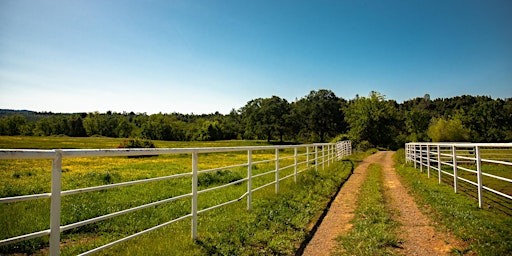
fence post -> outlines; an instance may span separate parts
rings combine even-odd
[[[410,162],[410,147],[409,143],[406,143],[405,146],[405,162],[408,163]]]
[[[331,161],[331,145],[329,145],[331,144],[327,145],[327,165],[329,168]]]
[[[454,184],[454,192],[457,193],[458,191],[457,180],[458,182],[457,171],[457,161],[456,150],[456,146],[454,145],[452,145],[452,149],[453,165]]]
[[[438,168],[438,173],[439,185],[442,182],[441,169],[442,171],[441,158],[440,145],[437,145],[437,152]]]
[[[429,179],[430,177],[430,169],[431,165],[430,160],[430,146],[431,145],[427,144],[427,171]]]
[[[61,188],[62,150],[55,150],[56,156],[52,161],[52,169],[51,192],[51,201],[50,224],[50,255],[55,256],[60,254],[60,225],[61,203]]]
[[[477,171],[478,191],[478,198],[479,208],[482,208],[483,203],[482,192],[483,182],[482,178],[481,159],[481,155],[480,148],[479,146],[475,146],[476,161],[477,167]]]
[[[298,165],[297,167],[298,159],[298,150],[296,146],[294,149],[294,182],[297,182],[297,173]]]
[[[318,146],[315,145],[315,171],[318,172]]]
[[[322,170],[325,170],[325,145],[322,145]]]
[[[276,148],[275,151],[275,193],[278,194],[279,188],[279,148]]]
[[[413,151],[413,158],[414,168],[416,169],[417,164],[416,161],[416,144],[414,144]]]
[[[197,189],[198,181],[198,153],[194,151],[192,154],[192,196],[191,213],[192,217],[191,230],[191,235],[194,240],[197,238],[197,227],[198,221],[197,217],[198,199],[198,187]]]
[[[307,146],[306,149],[306,168],[309,168],[309,153],[310,155],[309,150],[309,146]]]
[[[247,186],[247,194],[248,192],[247,201],[247,209],[248,211],[252,211],[252,150],[248,150],[248,157],[247,155],[248,160],[247,179],[248,177]]]
[[[422,152],[423,145],[420,145],[420,151],[419,149],[420,159],[420,172],[423,172],[423,150]]]

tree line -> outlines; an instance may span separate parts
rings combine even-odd
[[[508,142],[512,140],[512,98],[495,99],[485,96],[474,96],[466,95],[449,98],[440,98],[431,100],[429,94],[399,103],[394,100],[390,100],[378,92],[372,92],[368,95],[348,100],[336,96],[333,91],[321,89],[312,91],[301,99],[291,102],[277,96],[253,99],[239,109],[234,109],[228,114],[213,113],[197,115],[193,114],[165,113],[152,114],[128,112],[118,113],[109,111],[105,113],[98,112],[65,114],[60,113],[1,110],[0,115],[0,135],[52,136],[61,135],[76,137],[99,136],[128,138],[135,137],[157,140],[189,141],[194,140],[203,141],[241,139],[258,139],[271,141],[314,142],[330,141],[334,139],[351,139],[359,148],[375,147],[397,148],[410,141],[460,141],[483,142]]]

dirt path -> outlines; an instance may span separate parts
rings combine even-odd
[[[397,210],[399,214],[395,219],[400,222],[400,238],[403,242],[402,247],[398,252],[407,255],[449,255],[454,248],[461,248],[465,247],[463,243],[455,239],[452,234],[437,232],[434,229],[431,222],[419,209],[412,196],[408,194],[406,188],[402,185],[394,168],[392,157],[394,152],[381,152],[385,157],[381,163],[384,177],[384,185],[387,191],[387,195],[391,198],[389,205],[391,209]]]
[[[318,229],[304,251],[303,255],[319,256],[324,255],[329,255],[330,253],[336,245],[335,239],[340,233],[349,231],[352,227],[351,221],[354,216],[354,212],[356,205],[359,190],[367,175],[368,165],[378,160],[379,156],[375,154],[368,157],[355,168],[354,172],[341,189],[337,196],[334,200],[327,214],[324,218]]]
[[[354,171],[354,173],[350,178],[343,186],[328,212],[311,240],[305,249],[303,255],[330,255],[336,245],[336,237],[350,230],[353,226],[350,222],[354,216],[354,212],[359,192],[361,185],[367,177],[368,165],[372,163],[380,164],[384,173],[384,182],[386,189],[386,194],[390,199],[389,207],[398,212],[397,220],[401,223],[400,232],[400,239],[403,241],[401,249],[397,249],[397,254],[412,255],[448,255],[452,248],[460,248],[462,243],[456,241],[453,237],[448,234],[436,232],[425,215],[421,212],[411,196],[407,192],[405,188],[400,182],[393,166],[392,156],[394,152],[379,152],[366,158]]]

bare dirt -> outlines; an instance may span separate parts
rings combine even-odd
[[[399,179],[393,166],[394,164],[392,157],[395,152],[387,151],[382,151],[366,158],[354,171],[354,173],[344,185],[333,202],[330,209],[315,233],[313,237],[305,249],[303,255],[330,255],[337,244],[336,237],[349,231],[352,227],[351,221],[354,216],[354,212],[360,188],[367,176],[369,163],[379,164],[382,166],[385,190],[385,195],[388,199],[389,207],[397,213],[394,217],[400,224],[399,231],[399,237],[402,246],[394,251],[398,254],[409,255],[449,255],[454,248],[465,248],[464,244],[456,239],[450,234],[433,229],[433,223],[419,209],[413,198],[402,184]]]

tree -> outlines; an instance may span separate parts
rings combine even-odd
[[[290,111],[289,103],[286,100],[276,96],[269,98],[259,98],[248,102],[241,110],[243,119],[246,126],[246,135],[254,135],[259,138],[266,138],[268,142],[272,139],[274,135],[278,135],[282,143],[283,137],[286,131],[287,127],[286,121]]]
[[[464,127],[461,121],[456,119],[433,118],[429,127],[427,133],[433,142],[460,142],[467,141],[469,138],[470,130]]]
[[[398,134],[395,126],[398,122],[398,115],[397,110],[391,101],[387,101],[384,95],[377,92],[372,91],[368,97],[360,97],[357,99],[351,101],[345,109],[345,119],[350,127],[349,134],[350,138],[356,142],[359,143],[366,141],[372,145],[386,147],[395,147],[394,143],[394,139]]]
[[[345,101],[339,98],[330,90],[321,89],[317,91],[311,91],[306,97],[301,99],[294,105],[296,108],[294,112],[295,118],[300,118],[304,124],[302,133],[310,133],[316,136],[321,142],[325,141],[327,137],[333,137],[338,134],[343,133],[346,127],[346,123],[344,121],[344,114],[342,110],[342,105]]]
[[[0,134],[5,135],[18,135],[22,134],[23,126],[25,126],[27,122],[25,117],[21,115],[17,114],[8,117],[2,118],[0,124]]]
[[[81,116],[77,114],[75,114],[68,117],[67,123],[69,130],[68,128],[69,133],[67,135],[71,136],[72,137],[82,137],[86,136],[86,132],[83,126],[83,121]]]
[[[428,111],[419,109],[412,109],[411,111],[407,111],[405,115],[405,122],[406,130],[409,135],[408,137],[408,141],[420,142],[424,141],[428,141],[428,136],[426,132],[429,126],[430,118],[430,114]]]

